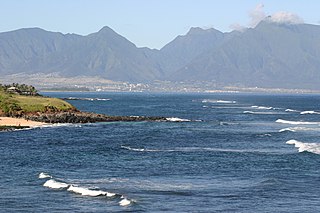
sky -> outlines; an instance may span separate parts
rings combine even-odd
[[[103,26],[107,26],[111,28],[119,34],[125,37],[139,47],[146,47],[159,49],[172,40],[177,36],[186,34],[191,27],[214,28],[223,32],[228,32],[235,29],[240,30],[245,27],[254,27],[257,22],[266,16],[270,15],[276,18],[288,18],[295,21],[318,25],[320,22],[320,0],[266,0],[262,1],[250,0],[147,0],[0,0],[0,32],[10,31],[22,28],[37,27],[50,31],[66,33],[74,33],[82,35],[87,35],[99,31]]]

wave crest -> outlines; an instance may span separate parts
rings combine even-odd
[[[259,106],[250,106],[253,108],[263,110],[268,110],[275,109],[273,107]]]
[[[53,179],[49,179],[51,180],[47,180],[43,185],[43,186],[54,189],[64,189],[69,187],[69,184],[61,182],[56,181]]]
[[[222,100],[207,99],[202,100],[202,103],[216,103],[229,104],[233,104],[238,103],[236,101]]]
[[[305,151],[316,154],[320,154],[320,144],[318,143],[307,143],[295,140],[292,139],[292,140],[287,141],[286,144],[294,145],[294,146],[299,149],[298,150],[299,152],[303,152]]]
[[[176,117],[169,117],[171,118],[166,118],[167,121],[174,122],[190,122],[190,120],[188,119],[184,119]]]
[[[316,125],[320,123],[318,122],[313,122],[297,121],[292,121],[280,119],[277,119],[276,122],[279,123],[287,124],[296,125]]]
[[[299,113],[302,115],[307,114],[320,114],[320,112],[312,111],[303,111]]]
[[[99,196],[103,196],[112,197],[116,195],[115,193],[110,193],[105,191],[99,190],[92,190],[87,188],[81,187],[70,185],[70,187],[66,190],[68,191],[83,195],[84,196],[92,196],[94,197]]]

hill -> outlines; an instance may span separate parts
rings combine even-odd
[[[41,96],[37,94],[29,95],[23,95],[21,90],[17,90],[22,85],[0,85],[0,116],[16,116],[18,117],[27,114],[51,112],[59,112],[74,111],[77,109],[67,102],[57,98],[52,98]]]
[[[128,122],[145,121],[169,121],[164,117],[156,117],[134,116],[112,116],[90,112],[81,112],[69,103],[63,100],[56,98],[45,97],[35,93],[27,95],[23,92],[27,91],[29,94],[29,89],[34,91],[32,86],[14,84],[12,85],[0,85],[0,117],[8,117],[23,118],[29,120],[46,123],[86,123],[103,122],[124,121]],[[6,130],[17,129],[9,126],[9,129],[5,128],[0,128],[0,131]]]

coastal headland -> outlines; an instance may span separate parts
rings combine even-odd
[[[112,116],[103,114],[99,114],[91,112],[84,112],[80,111],[75,107],[66,101],[56,98],[46,97],[37,93],[36,89],[32,86],[16,84],[10,85],[0,85],[0,130],[8,130],[39,126],[46,124],[63,123],[85,123],[106,122],[127,121],[125,122],[144,121],[166,121],[166,117],[127,116]]]

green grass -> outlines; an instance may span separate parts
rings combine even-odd
[[[43,112],[49,112],[49,111],[53,112],[73,110],[76,108],[64,100],[62,100],[57,98],[53,98],[38,96],[28,96],[13,94],[9,94],[0,89],[0,114],[3,113],[10,115],[22,113]]]

